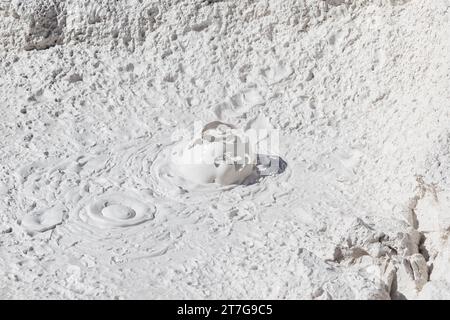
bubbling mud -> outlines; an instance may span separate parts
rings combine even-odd
[[[253,173],[256,163],[256,154],[253,152],[250,140],[244,133],[238,130],[233,126],[219,121],[215,121],[208,124],[191,140],[185,139],[173,148],[171,156],[171,161],[176,171],[180,176],[189,181],[200,184],[207,184],[214,183],[222,186],[240,184]]]

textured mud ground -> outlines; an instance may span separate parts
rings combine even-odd
[[[68,298],[72,299],[127,298],[209,298],[402,299],[450,297],[450,245],[447,240],[450,226],[450,2],[446,0],[378,1],[284,1],[206,1],[196,0],[150,1],[0,0],[0,298]],[[161,170],[173,131],[191,126],[194,121],[222,120],[243,127],[261,114],[282,133],[280,156],[289,164],[284,173],[263,179],[256,184],[221,191],[183,192]],[[124,213],[119,222],[98,207],[106,204]]]

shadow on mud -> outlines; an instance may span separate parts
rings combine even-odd
[[[258,182],[263,178],[267,176],[273,176],[281,174],[286,170],[287,166],[287,162],[278,156],[262,154],[257,154],[257,163],[254,172],[242,183],[245,185],[250,185],[254,184]]]

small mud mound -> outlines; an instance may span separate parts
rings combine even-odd
[[[66,210],[61,206],[55,206],[50,208],[33,212],[27,215],[22,219],[21,224],[24,229],[30,233],[44,232],[50,230],[54,228],[58,225],[62,223],[66,213]]]

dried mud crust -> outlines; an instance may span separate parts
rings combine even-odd
[[[386,299],[445,297],[449,292],[446,213],[449,184],[448,122],[450,27],[448,1],[144,1],[0,1],[0,212],[0,298],[227,298]],[[269,125],[280,130],[280,153],[288,166],[252,184],[196,190],[178,184],[176,173],[165,166],[171,149],[171,134],[181,128],[190,128],[197,119],[204,123],[219,121],[243,128],[253,125]],[[259,158],[266,164],[271,158]]]
[[[144,2],[135,0],[127,2],[93,1],[77,1],[73,0],[61,1],[36,0],[32,1],[14,0],[4,0],[0,5],[0,14],[4,15],[1,24],[3,35],[2,40],[7,48],[21,48],[25,50],[44,50],[56,45],[85,42],[94,45],[102,44],[116,47],[119,46],[133,51],[149,39],[160,42],[164,34],[169,34],[173,39],[179,33],[200,32],[206,29],[212,29],[224,35],[234,31],[227,29],[229,16],[214,15],[214,10],[230,10],[230,15],[234,15],[243,22],[271,20],[272,15],[276,17],[275,23],[292,27],[302,32],[323,22],[330,16],[329,12],[333,7],[350,13],[373,3],[365,0],[344,0],[308,1],[300,2],[291,0],[273,4],[269,1],[184,1],[181,6],[178,0]],[[384,0],[374,3],[380,6],[393,6],[406,4],[409,0]],[[166,25],[176,17],[180,18],[185,29],[178,29],[176,25]],[[270,28],[262,31],[272,33]]]

